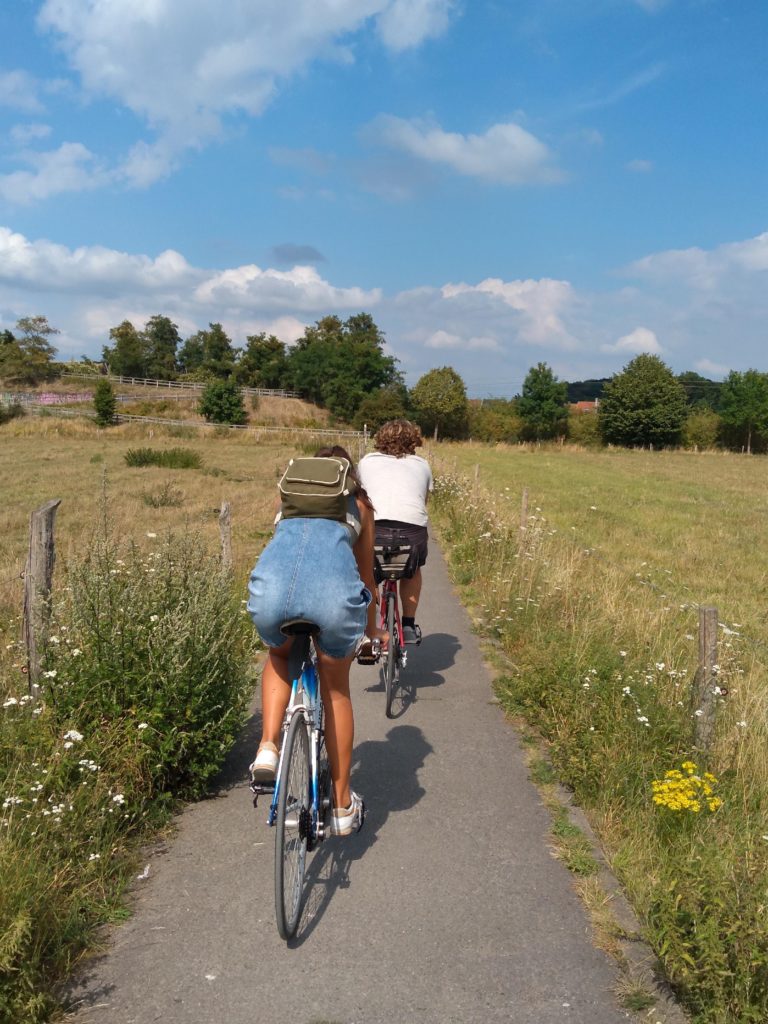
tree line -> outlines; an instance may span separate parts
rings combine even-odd
[[[757,370],[731,371],[724,382],[713,382],[690,370],[677,375],[656,355],[640,354],[611,378],[569,383],[559,380],[545,362],[529,369],[520,394],[510,399],[468,400],[463,379],[451,366],[436,368],[423,375],[412,389],[407,388],[396,358],[385,352],[385,337],[369,314],[362,312],[343,320],[333,314],[317,320],[292,346],[265,332],[247,336],[244,345],[238,348],[218,322],[183,339],[171,319],[158,313],[138,329],[128,319],[111,329],[99,364],[84,356],[81,363],[96,372],[105,367],[115,375],[208,383],[200,410],[214,422],[244,423],[247,418],[238,389],[245,387],[294,390],[305,399],[327,409],[337,421],[375,430],[384,420],[405,416],[416,420],[425,433],[438,437],[513,442],[534,440],[569,439],[578,443],[654,447],[724,447],[754,451],[768,451],[768,374]],[[59,333],[42,315],[19,318],[15,331],[0,331],[0,378],[10,385],[35,386],[57,377],[66,364],[57,363],[52,337]],[[597,414],[574,414],[570,403],[598,397]]]

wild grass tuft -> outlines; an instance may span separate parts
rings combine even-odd
[[[154,449],[147,447],[128,449],[124,457],[126,465],[134,467],[158,466],[166,468],[183,469],[191,468],[198,469],[202,467],[202,459],[199,453],[189,449],[180,448],[160,449]]]

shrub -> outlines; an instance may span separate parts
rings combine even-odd
[[[166,468],[183,469],[187,468],[200,469],[203,464],[201,456],[196,452],[189,449],[177,448],[162,450],[148,448],[128,449],[124,457],[127,465],[133,467],[158,466]]]
[[[583,413],[576,412],[569,415],[568,424],[568,437],[570,442],[588,447],[601,447],[603,443],[599,427],[599,417],[594,413],[587,412]]]
[[[683,445],[687,448],[709,449],[717,447],[721,426],[721,420],[717,413],[705,406],[694,410],[690,413],[683,427],[682,436]]]
[[[247,423],[248,417],[244,406],[242,391],[233,380],[216,380],[207,385],[202,394],[199,405],[199,412],[209,422],[234,425],[241,425]]]
[[[179,507],[183,504],[184,494],[181,490],[173,487],[170,482],[166,482],[159,490],[154,492],[146,491],[142,491],[142,499],[145,505],[152,508],[173,507]]]
[[[0,424],[8,422],[15,418],[21,417],[25,415],[25,411],[21,404],[15,402],[8,405],[6,405],[0,402]]]
[[[114,390],[110,381],[106,379],[101,379],[97,382],[94,394],[94,406],[96,413],[96,421],[98,425],[103,426],[111,425],[115,421],[116,401]]]

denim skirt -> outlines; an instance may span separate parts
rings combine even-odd
[[[315,622],[321,631],[315,641],[319,649],[331,657],[344,658],[352,654],[365,631],[371,594],[361,581],[352,547],[352,536],[346,524],[325,519],[296,518],[279,520],[274,536],[262,553],[250,575],[248,611],[264,643],[271,648],[281,646],[286,639],[279,629],[288,620],[300,618]]]

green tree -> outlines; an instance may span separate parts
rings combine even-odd
[[[425,433],[433,433],[435,437],[462,438],[467,435],[468,425],[468,404],[464,382],[457,372],[451,367],[443,367],[430,371],[421,377],[410,393],[411,402],[416,420]]]
[[[143,335],[145,346],[145,364],[148,377],[163,380],[175,380],[177,368],[177,349],[181,341],[177,325],[165,316],[154,314],[146,324],[143,331]]]
[[[756,435],[765,435],[768,431],[768,374],[752,369],[743,372],[731,371],[722,386],[720,398],[720,414],[723,424],[728,430],[728,439],[731,445],[745,447],[747,452],[751,453]]]
[[[234,380],[216,380],[207,385],[202,394],[199,404],[199,412],[210,422],[235,425],[245,424],[247,420],[247,415],[244,404],[242,392]]]
[[[117,326],[110,329],[110,337],[113,342],[112,347],[104,346],[102,356],[112,374],[123,376],[143,378],[147,378],[147,353],[146,340],[130,321],[125,320]]]
[[[272,389],[278,389],[286,386],[287,372],[286,345],[275,336],[262,333],[246,337],[246,345],[237,363],[235,374],[237,381],[243,386]]]
[[[408,394],[404,384],[391,387],[382,388],[366,396],[358,408],[353,421],[354,428],[362,430],[366,426],[372,434],[382,425],[391,419],[407,418],[408,412]]]
[[[44,315],[19,318],[16,325],[17,336],[5,330],[0,348],[0,376],[10,384],[18,384],[32,386],[53,379],[58,373],[54,360],[56,350],[49,340],[51,336],[59,333],[58,329],[51,326]]]
[[[689,407],[708,407],[715,410],[719,408],[720,393],[722,388],[722,384],[711,380],[693,371],[685,371],[676,377],[685,390]]]
[[[201,369],[205,355],[205,349],[204,340],[202,336],[203,332],[198,332],[187,339],[179,349],[177,359],[179,370],[186,375],[194,375]]]
[[[99,426],[104,426],[111,425],[114,421],[116,409],[116,399],[114,390],[110,381],[103,378],[98,380],[95,388],[93,401],[96,414],[96,421]]]
[[[209,323],[208,329],[198,331],[185,342],[179,353],[179,361],[185,373],[199,372],[205,375],[227,380],[235,371],[236,353],[228,336],[220,323]]]
[[[307,399],[327,408],[337,417],[346,421],[352,421],[365,396],[379,389],[402,384],[402,376],[397,368],[397,361],[383,352],[384,337],[369,314],[359,313],[343,322],[336,316],[325,317],[307,329],[288,355],[288,375],[291,387]]]
[[[678,443],[688,411],[685,391],[670,369],[657,355],[641,354],[634,359],[605,386],[598,410],[599,423],[602,436],[607,443],[628,446],[646,446],[661,447]]]
[[[540,440],[565,435],[567,428],[567,383],[558,381],[549,365],[541,362],[529,370],[524,382],[521,395],[517,402],[517,410],[524,424],[524,436],[529,439]]]

